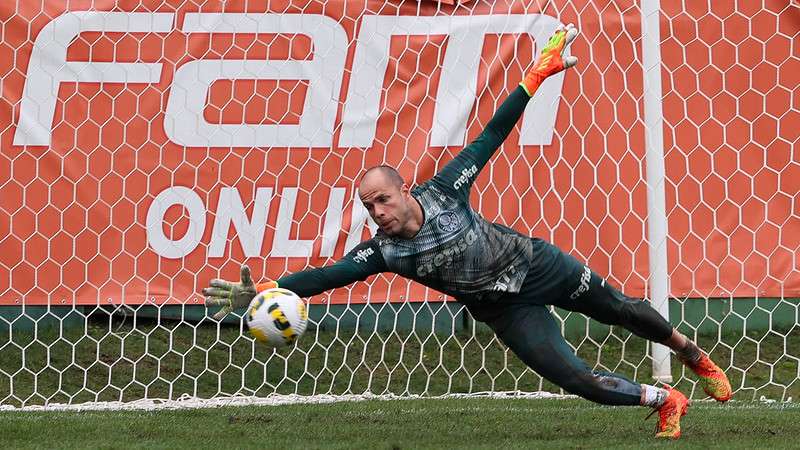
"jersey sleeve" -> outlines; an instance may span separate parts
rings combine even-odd
[[[313,296],[334,288],[345,286],[357,281],[365,280],[368,276],[386,271],[386,263],[374,238],[361,243],[332,265],[319,268],[311,268],[282,277],[277,280],[278,286],[292,291],[301,297]]]
[[[523,113],[530,98],[523,88],[518,86],[506,99],[500,106],[481,134],[466,147],[430,181],[446,192],[451,192],[463,199],[468,199],[470,190],[478,174],[507,137]]]

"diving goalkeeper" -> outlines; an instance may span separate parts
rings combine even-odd
[[[556,31],[525,78],[498,109],[484,131],[433,178],[411,190],[395,169],[387,166],[372,167],[363,174],[359,186],[359,197],[379,229],[374,237],[360,244],[333,265],[294,273],[276,280],[254,285],[248,267],[243,265],[241,283],[214,280],[203,290],[206,306],[223,306],[215,316],[218,320],[235,308],[246,307],[258,292],[278,285],[306,298],[384,272],[393,272],[447,294],[464,303],[476,320],[486,322],[500,338],[523,362],[545,378],[569,392],[598,403],[610,405],[643,405],[659,412],[658,437],[679,438],[681,417],[690,406],[686,397],[675,389],[636,383],[620,375],[595,371],[577,357],[564,339],[548,305],[579,312],[606,324],[623,326],[636,335],[668,346],[698,377],[707,395],[724,402],[731,398],[731,386],[725,374],[694,344],[672,326],[646,302],[626,297],[581,262],[541,239],[528,237],[502,225],[488,222],[470,207],[469,195],[474,179],[515,126],[530,99],[545,79],[577,63],[577,57],[561,57],[565,48],[578,33],[571,24]]]

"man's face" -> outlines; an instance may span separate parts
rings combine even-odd
[[[359,187],[360,199],[374,221],[386,235],[392,236],[399,235],[412,215],[408,202],[410,198],[409,190],[407,185],[398,186],[389,181],[388,177],[379,171],[375,171],[368,174],[363,178]]]

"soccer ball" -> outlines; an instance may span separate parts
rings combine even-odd
[[[247,310],[246,317],[247,325],[251,334],[256,340],[274,348],[280,348],[294,343],[297,338],[303,334],[306,328],[308,319],[307,308],[302,299],[293,292],[283,288],[272,288],[259,293],[251,302]]]

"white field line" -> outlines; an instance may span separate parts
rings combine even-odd
[[[430,397],[416,395],[410,396],[401,396],[389,394],[314,395],[310,396],[292,394],[286,395],[276,394],[265,397],[243,396],[230,396],[205,399],[185,395],[176,400],[158,399],[146,399],[127,402],[90,402],[78,404],[70,404],[56,403],[18,407],[7,405],[0,405],[0,411],[28,412],[33,411],[109,411],[142,410],[146,411],[209,408],[216,408],[232,406],[275,406],[293,404],[316,404],[378,400],[442,399],[463,398],[514,399],[574,399],[579,397],[568,395],[562,395],[545,392],[531,392],[508,391],[504,392],[481,392],[469,394],[452,394]],[[762,397],[756,402],[730,401],[721,407],[734,409],[799,409],[800,403],[790,401],[780,402]],[[702,409],[720,407],[711,400],[695,400],[692,407]],[[601,405],[586,406],[574,409],[607,408]],[[470,407],[465,407],[465,412]]]

